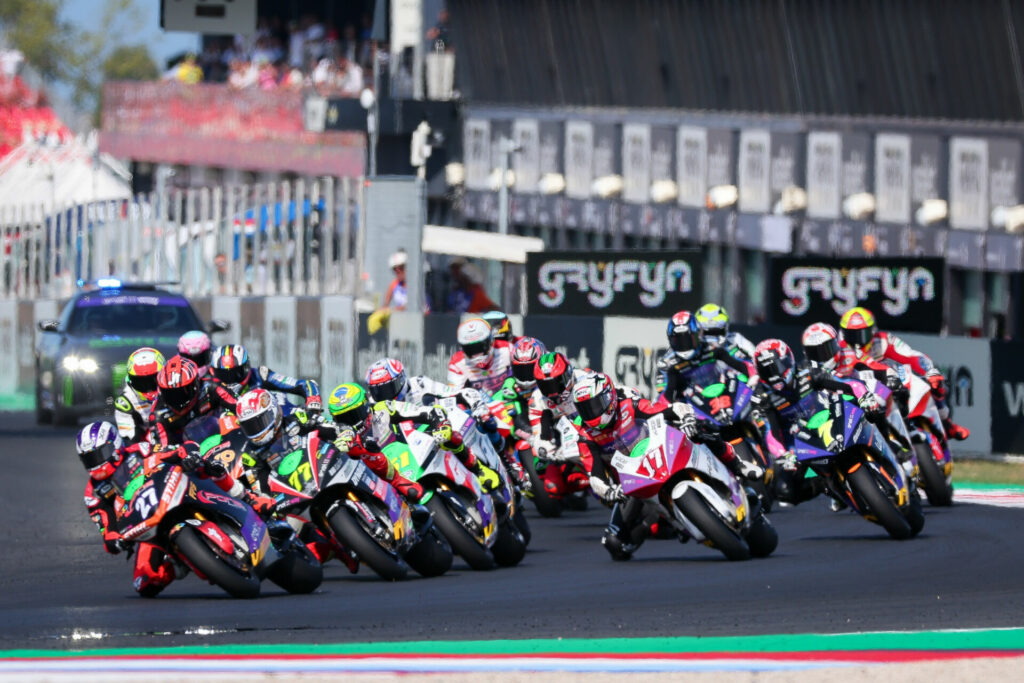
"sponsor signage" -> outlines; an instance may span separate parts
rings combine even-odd
[[[639,204],[648,202],[651,177],[651,127],[647,124],[630,123],[623,126],[622,145],[623,175],[623,199],[627,202]]]
[[[599,317],[582,317],[574,319],[571,325],[567,325],[563,317],[555,315],[529,315],[524,320],[524,334],[554,345],[547,347],[548,351],[556,351],[564,354],[577,369],[598,368],[602,358],[604,327],[604,319]]]
[[[834,220],[840,218],[842,167],[842,140],[840,134],[836,132],[815,131],[808,134],[807,145],[807,215],[812,218]]]
[[[663,319],[621,318],[610,317],[604,319],[604,345],[601,361],[602,370],[611,377],[616,386],[626,386],[638,389],[646,398],[653,399],[656,395],[657,361],[668,349],[666,333],[668,315]]]
[[[678,205],[702,209],[705,205],[708,175],[708,130],[702,127],[682,126],[677,129],[676,144],[677,171],[676,175],[678,190]]]
[[[988,208],[988,173],[989,169],[987,141],[982,138],[952,137],[949,144],[949,222],[951,227],[959,229],[984,230],[989,225]]]
[[[671,251],[616,251],[598,252],[582,255],[578,252],[543,252],[528,254],[527,269],[529,311],[534,314],[553,313],[576,315],[602,315],[667,316],[681,309],[698,307],[702,302],[700,298],[703,275],[700,252],[696,250]]]
[[[463,146],[465,163],[465,184],[467,189],[483,191],[489,189],[488,180],[491,168],[490,120],[470,117],[464,124],[464,142]]]
[[[770,211],[771,205],[770,175],[771,157],[771,134],[766,130],[743,130],[740,134],[739,164],[738,173],[739,211],[746,213],[766,213]]]
[[[593,177],[594,135],[593,124],[588,121],[571,120],[567,122],[565,138],[565,162],[566,196],[575,199],[587,199],[590,195],[590,190]]]
[[[909,136],[898,134],[878,134],[875,139],[875,175],[876,221],[885,223],[908,224],[911,219],[911,180],[910,176],[911,156],[911,141]]]
[[[514,188],[516,193],[531,193],[536,192],[539,179],[539,167],[540,155],[539,138],[540,134],[539,123],[536,119],[516,119],[513,123],[512,138],[518,148],[517,152],[511,155],[512,167],[515,174],[515,184]]]
[[[990,390],[991,410],[991,451],[997,453],[1024,454],[1024,367],[1021,366],[1020,359],[1024,353],[1024,343],[998,341],[990,343],[992,368],[998,368],[999,377],[992,377]]]
[[[880,329],[926,332],[939,332],[942,326],[943,306],[944,262],[940,259],[910,259],[892,258],[846,259],[840,264],[831,259],[798,258],[780,257],[772,260],[769,301],[771,321],[778,324],[804,326],[821,321],[835,324],[844,312],[854,306],[866,306],[875,316]]]
[[[282,374],[293,376],[297,374],[296,353],[296,299],[292,297],[267,297],[264,301],[264,334],[265,346],[263,356],[263,364]]]

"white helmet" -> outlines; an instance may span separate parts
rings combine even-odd
[[[493,348],[493,333],[489,324],[481,318],[471,318],[462,323],[457,329],[457,342],[460,348],[465,355],[467,363],[477,368],[486,368],[491,364]]]
[[[282,421],[282,411],[275,398],[266,389],[258,388],[244,394],[237,402],[237,415],[240,427],[250,442],[257,446],[264,446],[274,441]]]
[[[97,479],[104,479],[113,474],[123,443],[116,427],[109,422],[103,421],[89,423],[79,431],[76,440],[76,449],[84,467]]]

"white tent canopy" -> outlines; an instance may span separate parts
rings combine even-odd
[[[424,225],[421,248],[424,252],[463,256],[469,258],[482,258],[513,263],[526,263],[526,253],[544,251],[544,241],[538,238],[509,235],[436,225]]]
[[[94,154],[85,143],[76,138],[67,144],[56,145],[34,140],[25,142],[0,161],[0,208],[23,206],[82,204],[106,200],[127,199],[131,197],[130,175],[122,165],[108,155]]]

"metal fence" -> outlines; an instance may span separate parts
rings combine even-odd
[[[186,296],[359,294],[363,246],[362,179],[324,177],[319,179],[181,190],[170,188],[131,199],[67,205],[33,205],[0,207],[0,299],[67,298],[80,283],[110,276],[130,281],[179,283]]]

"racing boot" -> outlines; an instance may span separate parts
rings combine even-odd
[[[707,444],[713,452],[729,469],[736,476],[742,480],[757,481],[763,478],[765,473],[764,468],[755,463],[750,463],[738,457],[735,452],[731,444],[727,442],[721,441],[717,443],[712,442]]]
[[[642,515],[643,511],[642,501],[632,498],[624,502],[617,503],[613,506],[611,517],[602,537],[601,542],[615,561],[628,561],[650,533],[650,525],[643,523]]]
[[[532,485],[528,476],[524,469],[514,455],[504,454],[503,461],[516,486],[525,493],[529,493],[532,489]]]
[[[418,503],[425,493],[421,485],[408,479],[402,475],[396,472],[389,483],[410,503]]]
[[[133,587],[140,596],[148,598],[156,597],[162,590],[176,579],[184,576],[188,570],[183,566],[180,571],[162,549],[152,543],[138,543],[133,582]]]
[[[355,553],[349,550],[334,539],[328,537],[312,524],[306,523],[299,535],[299,540],[304,543],[313,555],[317,558],[321,565],[325,565],[332,557],[337,557],[348,569],[353,574],[357,573],[359,568],[359,561]]]

